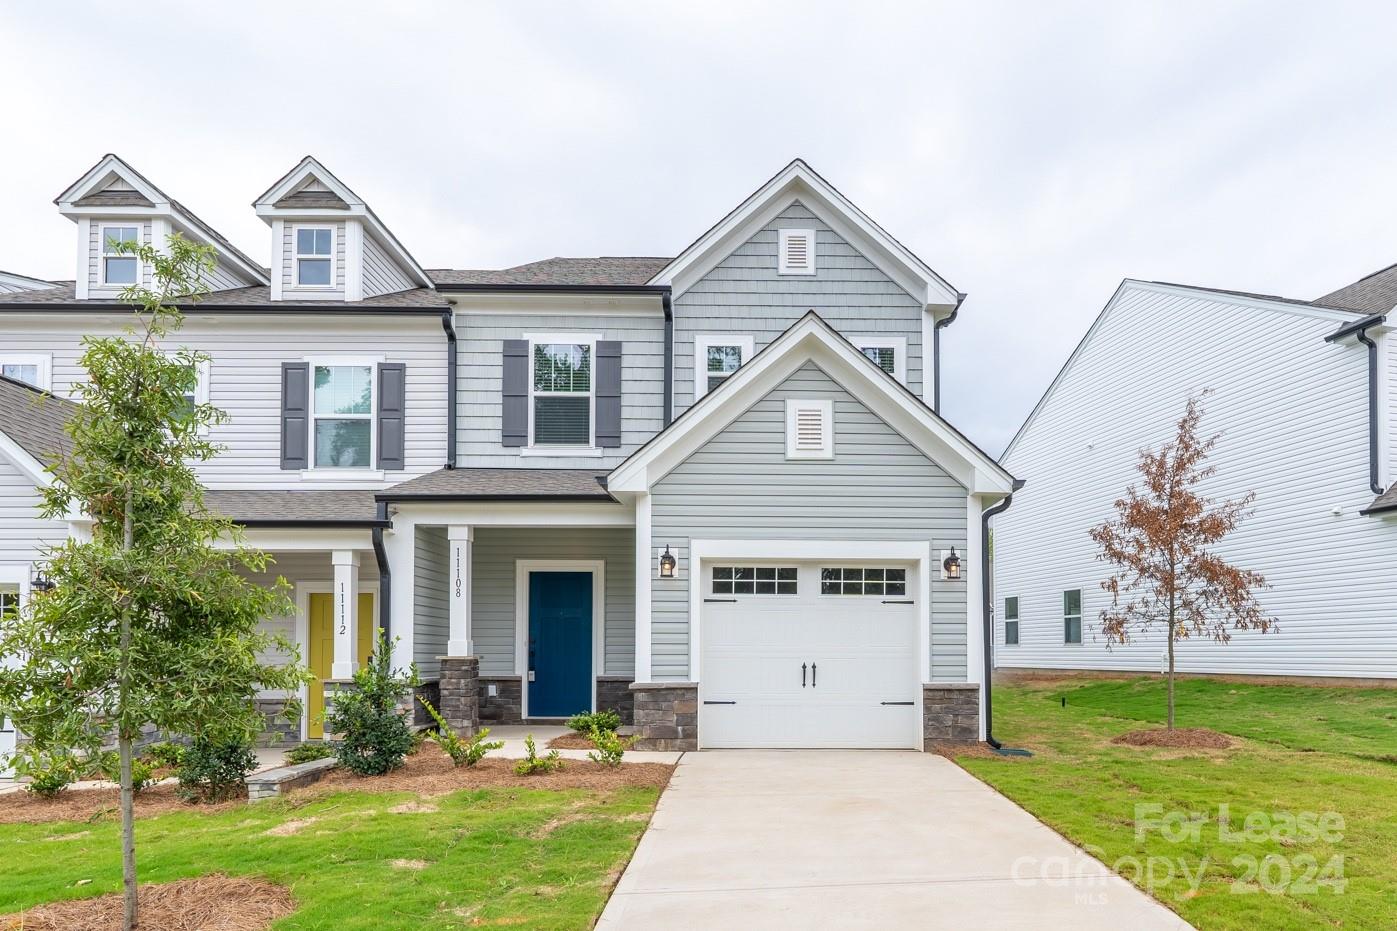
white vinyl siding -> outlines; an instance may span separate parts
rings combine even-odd
[[[1110,597],[1098,587],[1111,568],[1099,561],[1087,531],[1113,514],[1112,503],[1138,480],[1138,450],[1170,440],[1188,395],[1210,387],[1201,434],[1222,433],[1210,462],[1217,470],[1201,490],[1217,500],[1256,492],[1254,511],[1216,550],[1240,567],[1262,572],[1272,587],[1259,595],[1263,607],[1279,619],[1279,633],[1234,632],[1229,645],[1194,637],[1178,644],[1178,667],[1182,672],[1333,676],[1392,677],[1397,666],[1397,521],[1359,514],[1374,498],[1368,486],[1367,358],[1364,346],[1325,343],[1324,337],[1342,326],[1344,316],[1301,308],[1291,310],[1170,287],[1126,283],[1004,460],[1011,473],[1027,481],[1007,511],[994,519],[995,588],[1019,597],[1021,645],[997,654],[999,666],[1159,671],[1165,649],[1162,629],[1107,650],[1098,620]],[[1083,589],[1083,645],[1063,645],[1062,591],[1070,585]]]
[[[387,254],[370,232],[366,229],[363,236],[363,257],[362,261],[363,291],[365,298],[408,290],[415,286],[413,281]]]
[[[68,537],[67,522],[41,519],[39,514],[40,496],[31,478],[14,466],[7,457],[0,456],[0,564],[19,564],[27,566],[44,558],[47,547],[60,543]]]

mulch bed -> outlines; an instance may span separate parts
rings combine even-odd
[[[551,739],[547,745],[548,749],[567,749],[592,750],[596,747],[587,736],[575,732],[571,732]]]
[[[287,888],[263,881],[215,875],[166,883],[141,885],[138,890],[138,919],[140,928],[164,931],[264,931],[271,923],[295,910],[295,902]],[[102,896],[44,904],[22,913],[0,916],[0,931],[119,931],[122,925],[123,903],[121,894],[107,894]]]
[[[548,774],[521,776],[515,774],[513,768],[516,761],[502,758],[486,758],[473,767],[454,767],[449,757],[433,745],[427,745],[407,759],[404,767],[382,776],[358,776],[341,769],[334,770],[319,782],[292,795],[350,790],[372,792],[407,791],[426,796],[439,795],[461,790],[492,787],[607,790],[636,786],[666,786],[673,770],[673,765],[653,763],[629,763],[613,768],[589,761],[565,760],[563,769]]]
[[[23,789],[0,794],[0,823],[41,823],[57,821],[93,821],[120,818],[120,789],[114,788],[69,789],[50,799],[40,797]],[[179,810],[218,811],[247,803],[244,796],[216,804],[193,805],[182,800],[176,794],[177,785],[168,784],[150,787],[136,794],[134,804],[136,818],[150,817]]]
[[[1198,749],[1226,749],[1231,747],[1233,742],[1228,736],[1205,728],[1177,728],[1171,731],[1163,728],[1153,728],[1127,732],[1112,739],[1112,743],[1140,747],[1156,747]]]

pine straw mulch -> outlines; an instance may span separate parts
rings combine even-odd
[[[516,761],[502,758],[486,758],[472,767],[454,767],[449,757],[433,745],[427,745],[406,760],[404,767],[381,776],[358,776],[342,769],[336,769],[314,785],[295,792],[294,796],[339,791],[389,792],[406,791],[425,796],[441,795],[457,791],[491,787],[608,790],[624,787],[662,787],[667,784],[674,767],[668,764],[648,763],[626,763],[613,768],[589,761],[563,760],[563,769],[551,773],[528,776],[515,775],[513,767]]]
[[[1152,728],[1127,732],[1112,739],[1111,743],[1139,747],[1157,747],[1195,749],[1229,749],[1233,744],[1232,739],[1226,735],[1204,728],[1177,728],[1172,731],[1164,728]]]
[[[51,799],[43,798],[23,789],[0,794],[0,824],[19,823],[43,823],[57,821],[95,821],[120,818],[120,790],[113,788],[68,789]],[[245,794],[230,800],[215,804],[191,804],[179,798],[174,783],[147,787],[135,796],[135,814],[138,819],[181,810],[188,811],[212,812],[246,804]]]
[[[588,737],[580,733],[572,732],[551,739],[547,745],[548,749],[567,749],[592,750],[596,747]]]
[[[263,881],[215,874],[208,876],[165,883],[140,885],[138,892],[139,927],[166,931],[263,931],[274,921],[294,911],[296,906],[291,893],[284,887]],[[119,931],[122,925],[123,901],[121,894],[113,894],[44,904],[24,912],[0,916],[0,931]]]

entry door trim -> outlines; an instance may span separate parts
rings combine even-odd
[[[521,682],[521,717],[527,719],[529,715],[528,696],[529,579],[532,572],[587,572],[592,575],[591,638],[592,648],[591,665],[591,711],[597,709],[597,678],[604,673],[605,613],[605,560],[526,560],[522,559],[515,562],[515,671]]]
[[[334,579],[301,580],[294,583],[296,608],[294,641],[298,648],[301,664],[309,666],[309,595],[314,594],[334,594]],[[297,693],[301,704],[300,727],[300,738],[303,742],[308,740],[308,694],[309,684],[302,684]],[[372,593],[376,612],[380,603],[380,586],[377,580],[367,582],[360,580],[358,594]],[[284,698],[280,692],[264,691],[259,693],[259,697],[270,698]]]

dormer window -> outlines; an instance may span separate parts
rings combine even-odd
[[[102,281],[104,285],[123,286],[137,284],[139,271],[139,260],[136,256],[119,251],[120,246],[127,243],[135,245],[139,243],[139,228],[134,226],[101,225],[98,230],[102,245],[101,253]]]
[[[296,283],[297,287],[327,288],[333,286],[334,276],[333,262],[334,246],[334,230],[329,227],[297,227],[295,238],[295,253]]]

